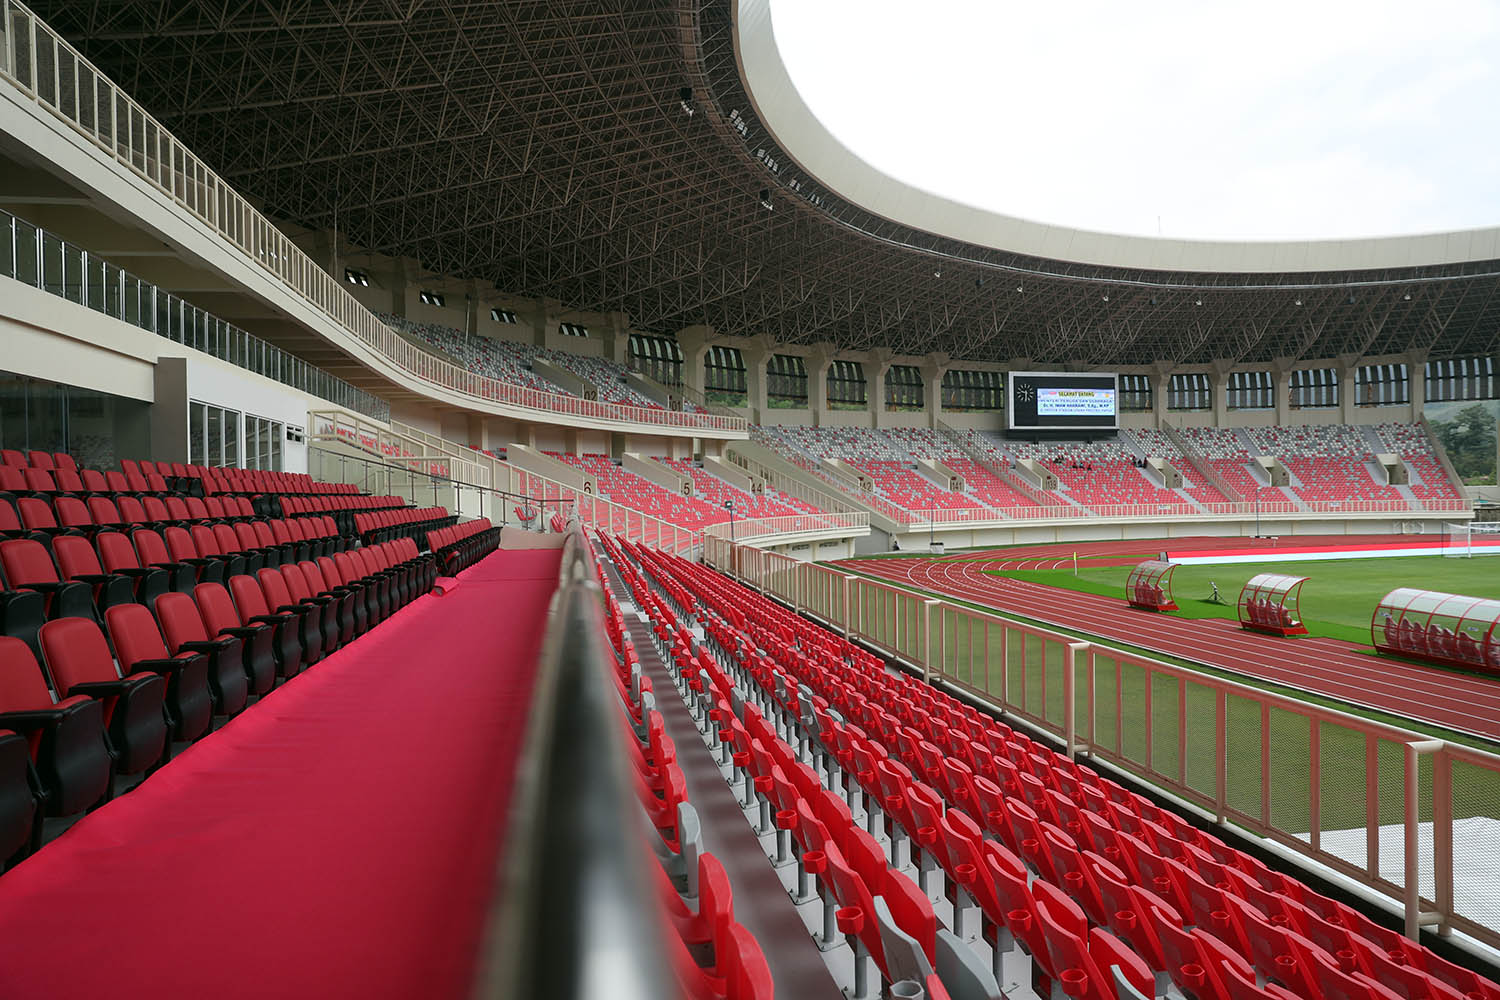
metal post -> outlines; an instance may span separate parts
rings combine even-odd
[[[1419,763],[1421,754],[1441,750],[1445,744],[1439,740],[1409,742],[1404,745],[1405,794],[1404,799],[1404,880],[1403,891],[1405,915],[1405,935],[1414,942],[1419,939],[1421,925],[1428,923],[1438,923],[1437,913],[1423,914],[1421,908],[1419,873],[1419,808],[1420,776]]]

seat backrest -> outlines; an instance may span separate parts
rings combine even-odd
[[[54,512],[61,527],[88,527],[95,524],[86,504],[78,498],[69,496],[57,496],[54,502]]]
[[[325,576],[321,564],[310,560],[306,560],[297,564],[310,589],[313,594],[327,593],[331,588],[338,585],[337,579]]]
[[[0,636],[0,711],[44,710],[52,706],[53,700],[45,678],[30,647],[21,639],[10,636]]]
[[[145,660],[166,658],[168,653],[156,620],[145,606],[140,604],[120,604],[105,610],[105,624],[125,673],[130,673],[130,666]]]
[[[239,543],[239,550],[246,551],[261,548],[262,544],[255,532],[251,524],[244,522],[239,522],[233,525],[233,531]]]
[[[51,470],[55,468],[55,463],[52,454],[44,451],[37,450],[28,451],[28,465],[33,468],[40,469]]]
[[[99,534],[95,540],[100,561],[107,572],[116,572],[122,569],[137,568],[141,565],[130,539],[123,532],[104,532]]]
[[[0,490],[11,492],[22,491],[27,489],[24,476],[20,467],[0,463]]]
[[[226,517],[223,501],[216,497],[207,497],[202,501],[209,517],[216,520],[222,519]]]
[[[275,544],[279,545],[291,543],[294,540],[285,522],[280,519],[274,519],[268,522],[268,526]]]
[[[113,657],[101,629],[92,620],[81,618],[61,618],[42,624],[39,637],[46,667],[52,677],[59,695],[64,696],[75,684],[117,680],[120,676],[116,670]]]
[[[221,523],[212,526],[211,531],[215,539],[216,547],[220,554],[227,555],[239,553],[242,547],[239,539],[231,525]]]
[[[185,521],[190,519],[190,514],[184,502],[180,497],[172,496],[167,496],[163,502],[170,520],[179,521]]]
[[[107,497],[93,496],[86,501],[89,513],[94,523],[100,525],[118,525],[123,523],[121,513],[116,503]]]
[[[76,469],[60,469],[53,469],[54,479],[59,489],[65,492],[76,493],[84,492],[86,488]]]
[[[108,491],[122,493],[131,491],[131,485],[127,476],[118,470],[106,470],[103,474]]]
[[[8,499],[0,498],[0,533],[20,532],[24,528],[16,509]]]
[[[228,584],[241,624],[246,625],[252,624],[250,619],[256,616],[265,615],[271,613],[257,578],[244,574],[231,577]]]
[[[196,497],[189,496],[184,499],[184,503],[190,517],[195,520],[205,520],[210,516],[203,500]]]
[[[167,484],[163,476],[157,473],[148,473],[144,477],[147,490],[156,493],[166,493],[168,490]]]
[[[11,449],[4,449],[0,454],[0,464],[19,468],[23,468],[28,464],[25,456],[22,452]]]
[[[139,528],[130,533],[141,564],[145,566],[169,564],[175,561],[170,555],[166,545],[161,536],[156,530],[148,528]]]
[[[155,610],[170,651],[180,651],[184,643],[205,641],[209,638],[194,598],[184,593],[168,592],[159,596],[155,603]]]
[[[39,492],[56,492],[56,485],[50,471],[46,469],[29,467],[22,471],[28,489]]]
[[[190,536],[196,549],[202,557],[209,558],[223,555],[213,531],[208,525],[194,524],[189,529]]]
[[[83,536],[59,536],[53,540],[53,554],[63,577],[74,580],[80,576],[104,574],[104,570],[92,544]]]
[[[183,561],[201,557],[189,533],[185,528],[178,526],[168,526],[163,530],[162,535],[173,561]]]
[[[286,580],[278,568],[265,567],[257,571],[256,578],[260,584],[267,604],[273,609],[288,606],[295,603],[287,584]]]
[[[200,616],[207,632],[213,635],[219,635],[224,629],[240,627],[241,622],[229,592],[221,583],[205,582],[195,586],[193,596],[198,608]]]
[[[160,498],[153,496],[146,496],[140,500],[148,522],[161,522],[170,520],[165,504]]]
[[[277,543],[269,526],[263,521],[254,521],[250,526],[258,547],[274,547]]]
[[[300,602],[312,597],[315,592],[298,564],[285,564],[281,568],[282,577],[293,602]]]
[[[55,565],[45,546],[33,539],[12,539],[0,543],[0,566],[12,587],[23,587],[31,583],[54,583],[60,580]]]
[[[16,504],[22,522],[28,530],[44,530],[59,527],[51,506],[45,501],[35,497],[20,497]]]

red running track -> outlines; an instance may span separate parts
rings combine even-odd
[[[457,998],[470,996],[477,948],[490,897],[547,609],[557,578],[560,550],[500,551],[465,571],[447,596],[423,595],[367,634],[285,684],[169,763],[138,788],[104,806],[0,879],[0,996],[9,998],[144,1000],[149,997],[281,998]]]
[[[838,564],[870,575],[1206,665],[1401,716],[1500,741],[1500,683],[1373,656],[1363,647],[1317,636],[1282,640],[1253,634],[1226,620],[1181,618],[1130,609],[1125,601],[986,574],[982,570],[1036,560],[1038,553],[1005,548],[1005,559],[973,558],[974,554],[940,559],[892,558],[846,560]],[[1078,546],[1079,555],[1109,555],[1095,542]],[[1141,543],[1105,543],[1112,550],[1128,544],[1141,552]],[[1175,549],[1183,550],[1185,539],[1172,542]],[[1055,561],[1056,546],[1046,556]]]

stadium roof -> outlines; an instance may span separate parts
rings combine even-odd
[[[413,258],[436,273],[487,280],[511,294],[559,299],[568,309],[625,311],[637,328],[669,331],[702,322],[726,333],[847,349],[1089,366],[1289,360],[1428,352],[1434,357],[1494,354],[1500,349],[1500,260],[1306,272],[1185,271],[1055,259],[943,236],[877,214],[827,188],[779,144],[758,113],[742,75],[731,0],[640,0],[631,3],[419,2],[160,4],[142,0],[37,0],[36,10],[154,113],[161,122],[272,216],[339,233],[340,240],[372,252]]]

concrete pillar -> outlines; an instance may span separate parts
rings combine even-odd
[[[950,357],[945,353],[939,352],[925,356],[921,369],[923,382],[925,410],[928,428],[936,430],[942,417],[942,384],[944,376],[949,368]]]
[[[467,412],[467,444],[482,451],[491,449],[490,428],[484,414]]]
[[[817,427],[828,426],[828,406],[827,379],[832,359],[832,344],[821,343],[805,359],[805,365],[808,381],[808,403],[811,425]]]
[[[545,348],[548,334],[557,328],[560,311],[558,302],[544,298],[531,301],[525,309],[518,311],[518,315],[529,323],[532,329],[531,344]]]
[[[1425,366],[1429,357],[1425,351],[1416,350],[1409,353],[1405,358],[1408,368],[1409,412],[1409,419],[1413,424],[1422,418],[1425,405]]]
[[[1229,426],[1227,396],[1231,371],[1233,364],[1232,359],[1213,359],[1210,375],[1212,382],[1211,388],[1214,426],[1225,427]]]
[[[683,383],[685,387],[696,392],[700,397],[705,393],[704,361],[710,342],[715,338],[715,332],[712,327],[705,325],[695,325],[678,331],[677,340],[683,355]]]
[[[863,366],[867,388],[867,398],[871,415],[870,426],[876,429],[889,426],[890,422],[887,412],[885,377],[891,366],[892,352],[887,348],[878,348],[870,352],[868,359],[863,362]]]
[[[422,269],[415,259],[407,257],[395,259],[391,277],[392,313],[403,318],[411,316],[418,302],[421,286]]]
[[[630,317],[625,313],[616,311],[606,314],[600,336],[603,349],[603,357],[622,365],[629,365],[629,353]]]
[[[1341,355],[1337,360],[1336,368],[1339,380],[1340,421],[1352,425],[1359,402],[1356,395],[1356,375],[1359,357],[1352,355]]]
[[[1166,425],[1168,412],[1167,406],[1170,375],[1170,369],[1159,366],[1151,373],[1152,399],[1153,417],[1155,426],[1159,428]]]
[[[767,379],[767,366],[773,352],[771,342],[764,338],[756,338],[752,342],[740,348],[742,360],[746,369],[747,402],[752,420],[759,422],[768,406]]]

